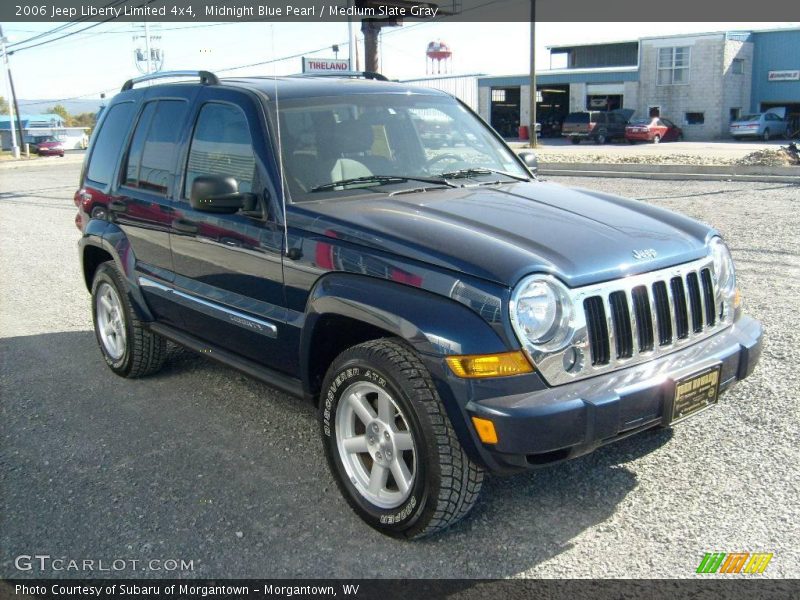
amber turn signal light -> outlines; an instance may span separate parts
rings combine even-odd
[[[486,444],[496,444],[498,441],[498,437],[493,422],[487,419],[474,416],[472,416],[471,419],[481,441]]]
[[[509,376],[533,372],[533,368],[522,351],[484,355],[472,355],[450,356],[446,357],[447,364],[456,376],[464,378],[477,378]]]

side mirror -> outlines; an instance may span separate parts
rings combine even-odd
[[[538,169],[538,160],[537,156],[534,152],[530,151],[523,151],[518,154],[519,158],[523,161],[530,171],[535,175]]]
[[[238,191],[238,183],[235,178],[222,176],[198,176],[193,181],[190,192],[190,205],[196,210],[204,212],[221,213],[232,213],[242,210],[254,210],[256,202],[255,195]]]

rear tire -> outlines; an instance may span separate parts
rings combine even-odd
[[[653,144],[659,144],[661,140],[661,139],[660,135],[656,134],[653,138],[652,140]]]
[[[369,525],[384,534],[407,539],[424,537],[439,531],[461,520],[477,502],[484,477],[484,470],[469,459],[459,442],[428,372],[415,352],[399,340],[378,339],[352,347],[335,359],[323,382],[319,411],[322,437],[328,464],[341,492],[353,510]]]
[[[765,141],[769,141],[770,139],[770,133],[769,128],[766,128],[763,133],[763,140]]]
[[[103,206],[98,205],[92,208],[90,216],[93,219],[105,220],[107,216],[107,209]]]
[[[604,145],[606,143],[607,139],[605,134],[603,133],[599,133],[595,138],[595,140],[596,144],[600,145]]]
[[[580,144],[580,138],[576,137],[572,137],[571,139],[571,143],[574,145],[576,145]]]
[[[136,378],[157,372],[163,365],[166,355],[166,339],[146,328],[143,322],[138,319],[127,293],[127,287],[122,276],[111,260],[98,266],[92,285],[92,313],[96,337],[104,359],[113,372],[123,377]]]

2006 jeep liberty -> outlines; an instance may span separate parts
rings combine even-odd
[[[692,219],[639,202],[586,190],[574,190],[535,179],[531,156],[517,157],[496,133],[460,101],[442,92],[383,81],[381,76],[236,78],[221,80],[207,71],[159,74],[127,82],[102,115],[89,148],[76,194],[82,270],[91,295],[95,334],[107,365],[120,376],[134,378],[158,371],[169,339],[318,404],[321,435],[329,466],[345,499],[370,526],[393,536],[412,538],[436,532],[464,517],[478,499],[485,472],[510,473],[568,460],[645,429],[669,425],[717,403],[720,393],[751,373],[760,354],[762,331],[759,322],[742,315],[731,256],[718,232]],[[141,81],[169,76],[174,80],[143,87]]]

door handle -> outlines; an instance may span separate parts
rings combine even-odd
[[[108,205],[108,209],[113,212],[125,212],[127,209],[127,203],[117,200],[112,200]]]
[[[179,232],[184,233],[193,234],[198,232],[198,227],[195,223],[185,220],[181,219],[175,221],[173,225],[174,229]]]

